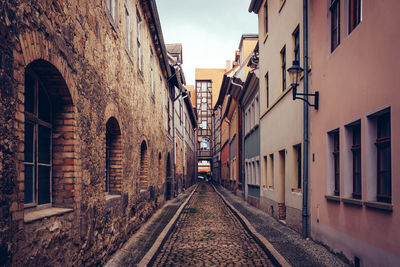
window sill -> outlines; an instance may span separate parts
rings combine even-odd
[[[302,189],[300,188],[293,188],[290,190],[294,193],[302,194],[300,193],[302,193]]]
[[[326,200],[338,203],[339,205],[340,203],[340,197],[338,196],[329,195],[325,195]]]
[[[39,220],[44,218],[61,215],[65,214],[73,211],[73,209],[65,208],[56,208],[52,207],[50,208],[27,212],[26,210],[24,213],[24,222],[27,223]]]
[[[106,201],[111,201],[113,199],[120,198],[121,196],[122,195],[111,194],[107,194],[105,197]]]
[[[358,199],[348,198],[342,198],[341,201],[345,204],[352,205],[360,207],[362,207],[363,203],[362,201]]]
[[[369,201],[364,201],[364,205],[368,208],[378,209],[381,210],[389,212],[392,212],[393,210],[393,205],[388,203],[377,202]]]

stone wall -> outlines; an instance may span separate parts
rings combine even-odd
[[[161,62],[162,54],[152,40],[158,39],[151,34],[151,16],[145,1],[131,1],[132,50],[127,49],[125,37],[124,1],[118,1],[118,15],[114,20],[105,6],[105,1],[41,0],[25,1],[9,0],[0,2],[0,80],[1,92],[0,111],[0,265],[48,265],[52,266],[101,265],[155,210],[164,200],[165,169],[158,180],[160,155],[163,161],[161,166],[166,166],[166,155],[173,150],[166,140],[164,103],[166,98],[166,74]],[[52,104],[52,152],[51,204],[40,210],[36,207],[28,209],[24,203],[25,181],[24,165],[25,123],[25,80],[28,67],[38,76],[48,94]],[[111,118],[115,119],[120,130],[117,153],[112,155],[115,179],[110,193],[106,194],[106,123]],[[148,188],[140,191],[140,146],[143,141],[147,143],[148,161]],[[143,62],[143,70],[139,72],[136,42],[136,11],[143,20],[141,47]],[[157,57],[154,69],[155,83],[155,93],[151,88],[150,59],[151,50]]]

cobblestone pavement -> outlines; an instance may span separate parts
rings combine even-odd
[[[235,216],[223,202],[210,185],[206,183],[201,183],[192,198],[182,213],[170,235],[160,250],[153,263],[154,266],[273,266],[267,255],[253,238],[243,227],[239,221]]]

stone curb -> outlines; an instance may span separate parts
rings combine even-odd
[[[144,267],[148,265],[158,251],[172,229],[184,208],[187,204],[196,190],[198,186],[198,184],[197,184],[193,191],[190,194],[187,198],[184,203],[181,204],[181,205],[173,217],[160,234],[150,249],[142,259],[137,265],[137,266]]]
[[[251,234],[254,238],[258,240],[266,249],[273,258],[280,266],[285,267],[291,267],[291,266],[286,260],[273,246],[265,237],[258,233],[245,216],[238,211],[230,202],[226,200],[224,196],[219,192],[213,184],[211,184],[216,192],[226,204],[238,218]]]

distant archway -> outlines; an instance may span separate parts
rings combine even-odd
[[[148,177],[149,159],[147,145],[145,141],[142,141],[140,149],[140,165],[139,182],[140,190],[147,190],[148,186],[149,186],[148,181]]]
[[[122,167],[122,154],[121,137],[121,133],[118,121],[112,116],[106,123],[106,184],[105,191],[110,194],[119,194],[121,191]]]

